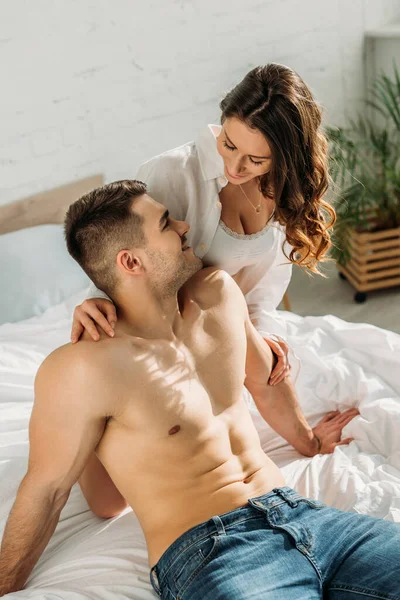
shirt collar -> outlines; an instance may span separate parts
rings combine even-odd
[[[219,177],[224,177],[224,160],[218,152],[216,142],[216,137],[222,128],[220,125],[207,124],[209,125],[201,130],[196,141],[196,146],[202,173],[204,181],[215,179]],[[213,128],[217,131],[214,133]]]

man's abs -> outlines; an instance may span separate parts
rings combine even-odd
[[[248,466],[245,471],[238,467],[241,457],[233,457],[224,464],[217,467],[219,473],[209,473],[210,477],[199,478],[196,486],[188,490],[181,490],[177,493],[172,484],[162,499],[159,495],[154,495],[152,505],[157,516],[147,530],[143,527],[147,545],[149,558],[149,567],[154,566],[168,547],[181,535],[193,527],[207,520],[215,515],[220,515],[247,504],[247,500],[267,493],[274,488],[285,485],[285,481],[279,469],[264,453],[262,457],[252,456],[252,462],[247,462]],[[147,504],[146,511],[150,510]]]
[[[246,504],[248,499],[267,493],[275,487],[284,485],[284,479],[279,469],[265,454],[261,448],[259,438],[244,400],[241,398],[214,416],[211,411],[199,410],[197,416],[197,427],[192,423],[175,417],[176,425],[172,427],[166,416],[160,420],[165,421],[165,435],[160,435],[159,420],[150,427],[141,426],[142,431],[128,431],[112,420],[96,452],[123,496],[131,506],[139,520],[145,536],[148,549],[150,566],[154,565],[172,542],[189,529],[215,515],[224,513]]]

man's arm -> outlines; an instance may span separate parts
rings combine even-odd
[[[265,359],[266,348],[260,346],[260,335],[249,320],[246,323],[247,338],[246,385],[252,395],[258,409],[265,421],[297,450],[304,455],[311,457],[317,454],[328,454],[334,452],[335,447],[348,444],[355,439],[353,437],[341,439],[342,431],[345,426],[360,413],[356,407],[351,408],[341,412],[337,410],[327,413],[313,429],[310,427],[301,410],[293,383],[288,377],[276,385],[268,385],[269,370],[268,372],[269,358]],[[268,376],[260,376],[263,371],[261,367],[264,359]],[[269,347],[267,353],[272,353]]]
[[[223,274],[228,303],[234,306],[231,310],[240,310],[243,317],[247,341],[246,372],[245,385],[251,394],[261,415],[268,424],[297,450],[307,456],[313,456],[318,453],[319,443],[301,410],[293,384],[289,378],[274,386],[268,384],[271,372],[276,363],[276,358],[268,345],[258,332],[250,320],[248,308],[242,292],[234,280],[228,274]]]
[[[325,415],[319,423],[312,429],[309,425],[300,407],[294,386],[290,378],[286,378],[280,383],[273,385],[268,384],[272,365],[276,359],[267,345],[250,320],[247,307],[240,289],[230,277],[231,282],[236,286],[235,290],[230,286],[232,296],[243,312],[243,317],[246,330],[247,343],[246,374],[245,384],[252,395],[258,409],[265,421],[280,435],[284,438],[297,450],[304,455],[311,457],[319,453],[326,454],[332,453],[336,446],[349,444],[354,438],[341,439],[342,431],[345,426],[360,413],[356,407],[351,408],[343,412],[337,411],[332,411]]]
[[[305,456],[315,456],[319,450],[319,443],[305,417],[300,407],[294,386],[290,378],[286,378],[281,382],[273,386],[268,384],[271,371],[276,362],[276,358],[269,347],[251,322],[246,309],[245,322],[247,341],[246,374],[245,385],[251,394],[260,413],[266,422],[281,436],[285,439],[297,450]]]
[[[111,518],[119,514],[130,505],[128,503],[116,487],[109,474],[95,453],[96,452],[92,452],[78,482],[92,512],[102,518]]]
[[[22,588],[54,532],[62,509],[66,503],[72,486],[80,476],[90,455],[96,447],[103,433],[105,420],[104,397],[104,382],[82,352],[71,352],[72,346],[64,346],[51,354],[40,367],[35,382],[35,400],[29,426],[30,451],[27,472],[21,483],[4,531],[0,555],[0,596]]]

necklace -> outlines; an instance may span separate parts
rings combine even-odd
[[[257,206],[254,206],[254,205],[250,200],[242,188],[240,184],[239,185],[240,189],[255,211],[256,213],[260,213],[262,207],[261,202],[261,189],[260,191],[259,202]]]

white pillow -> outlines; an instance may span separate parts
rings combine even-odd
[[[84,272],[69,254],[65,244],[63,225],[49,225],[38,226],[0,235],[0,273],[1,281],[0,304],[0,323],[15,322],[43,313],[49,307],[58,304],[71,295],[88,286],[90,280]]]

